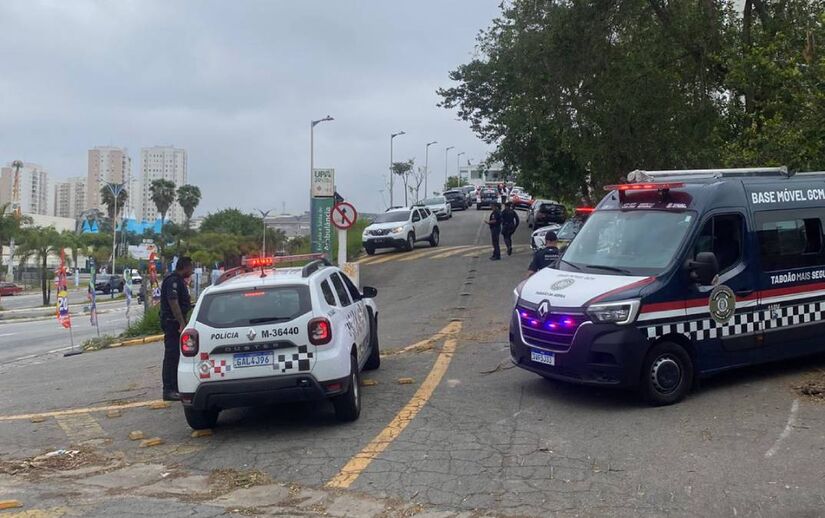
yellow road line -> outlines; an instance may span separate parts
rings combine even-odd
[[[106,437],[106,434],[98,422],[88,413],[78,413],[80,414],[64,415],[55,416],[55,419],[68,438],[75,442],[80,442],[88,440]]]
[[[446,247],[423,250],[409,254],[407,254],[398,261],[398,262],[415,260],[426,256],[438,254],[442,253],[448,250],[461,249],[469,248],[466,246],[454,246],[452,247]]]
[[[412,421],[429,400],[446,372],[452,359],[457,343],[455,339],[449,337],[446,341],[429,374],[408,403],[399,411],[391,422],[362,450],[357,454],[327,483],[325,487],[346,489],[351,486],[376,457],[382,453],[404,430]],[[461,328],[462,323],[458,322],[457,329]]]
[[[465,252],[477,251],[486,247],[482,247],[476,246],[477,247],[465,248],[458,250],[454,250],[439,254],[430,258],[432,259],[440,259],[445,258]]]
[[[152,400],[150,401],[145,401],[104,406],[80,408],[63,410],[37,413],[0,416],[0,421],[29,420],[34,417],[53,417],[73,415],[94,412],[101,412],[118,409],[124,409],[146,407],[162,402],[162,400]]]

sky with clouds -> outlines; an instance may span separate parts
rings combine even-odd
[[[133,0],[3,0],[0,4],[0,63],[0,163],[18,159],[43,165],[54,179],[85,175],[87,150],[97,145],[127,146],[138,173],[140,147],[171,144],[188,150],[189,182],[200,186],[204,195],[199,214],[230,206],[248,210],[265,207],[294,212],[308,209],[309,121],[331,115],[337,120],[315,127],[315,167],[335,167],[338,189],[364,211],[383,210],[388,196],[381,200],[389,161],[389,134],[403,129],[407,134],[395,139],[395,160],[414,158],[423,167],[426,141],[437,140],[439,144],[430,148],[430,177],[443,182],[445,162],[444,145],[452,145],[449,168],[454,175],[457,150],[478,162],[490,151],[453,112],[437,107],[436,88],[449,85],[448,72],[473,57],[475,37],[498,14],[500,0],[421,0],[410,2],[379,0],[205,1]]]

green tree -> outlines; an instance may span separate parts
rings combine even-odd
[[[175,183],[169,180],[163,179],[152,180],[150,187],[150,195],[152,200],[161,216],[162,225],[165,222],[168,211],[174,202],[176,194],[175,187]]]
[[[22,230],[21,235],[21,248],[23,254],[35,255],[40,271],[40,280],[42,295],[42,301],[44,306],[49,304],[48,279],[48,271],[47,264],[48,258],[52,255],[59,254],[64,245],[62,237],[53,227],[30,227]]]
[[[414,170],[414,159],[410,159],[410,160],[398,162],[393,162],[391,169],[392,174],[399,176],[402,181],[404,186],[405,206],[408,206],[408,180],[409,174]]]
[[[238,236],[260,236],[263,223],[259,216],[244,213],[237,209],[231,208],[212,213],[206,216],[200,226],[200,232],[205,233],[213,233],[230,234]]]
[[[186,217],[185,222],[185,228],[189,230],[190,223],[195,209],[199,204],[201,200],[201,190],[196,186],[187,184],[178,187],[177,192],[178,201],[182,208]]]
[[[107,206],[107,213],[110,220],[114,222],[121,213],[129,197],[129,194],[126,189],[121,189],[117,197],[117,214],[114,213],[115,209],[115,198],[108,186],[104,185],[100,191],[102,203]]]
[[[11,210],[11,203],[0,205],[0,251],[3,246],[8,246],[8,242],[13,238],[17,238],[20,234],[21,226],[32,221],[29,217],[16,214]]]
[[[447,190],[467,185],[469,183],[463,178],[460,179],[456,176],[451,176],[447,178],[447,182],[445,185],[445,190]]]

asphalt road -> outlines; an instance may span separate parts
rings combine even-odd
[[[24,308],[42,307],[42,295],[39,291],[35,293],[29,292],[12,296],[3,296],[0,300],[0,306],[5,310],[14,310]],[[78,288],[72,287],[70,282],[69,292],[71,298],[76,299],[79,297],[85,297],[87,290],[87,286],[82,286]],[[56,294],[52,289],[52,302],[56,301]]]
[[[67,357],[48,356],[0,364],[0,499],[19,499],[26,509],[89,516],[123,515],[218,516],[228,511],[250,515],[417,516],[483,515],[515,516],[821,516],[825,507],[825,415],[822,404],[797,396],[792,387],[825,365],[822,357],[733,372],[708,381],[680,405],[660,408],[645,407],[632,393],[584,388],[550,381],[511,367],[507,349],[507,327],[514,285],[523,277],[529,260],[527,228],[519,229],[517,253],[498,262],[488,261],[487,234],[475,209],[442,223],[442,244],[432,250],[423,245],[414,252],[378,254],[362,263],[361,281],[379,289],[382,368],[367,374],[362,417],[348,426],[337,423],[328,405],[292,405],[224,411],[212,437],[192,437],[178,405],[159,410],[145,407],[159,397],[160,343]],[[11,461],[80,445],[102,456],[73,472],[27,469],[9,476]],[[243,489],[218,484],[229,472],[265,485]],[[136,430],[165,443],[143,449],[127,435]],[[106,416],[105,405],[122,405],[121,415]]]

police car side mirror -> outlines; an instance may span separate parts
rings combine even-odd
[[[374,298],[378,295],[378,291],[377,289],[373,287],[365,286],[363,289],[362,294],[363,292],[363,297],[368,298]]]
[[[710,252],[699,252],[694,260],[689,260],[686,266],[690,273],[691,279],[698,284],[706,286],[711,285],[719,270],[718,261],[714,253]]]

